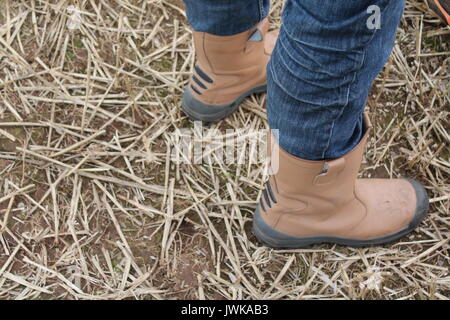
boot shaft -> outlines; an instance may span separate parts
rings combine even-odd
[[[244,72],[249,69],[256,68],[260,68],[260,66],[265,64],[262,60],[267,58],[260,53],[264,50],[264,39],[269,27],[268,19],[264,19],[260,23],[250,30],[231,36],[218,36],[202,32],[193,32],[194,43],[197,56],[197,63],[205,72],[209,72],[215,75],[230,75]]]
[[[354,196],[354,188],[362,157],[371,127],[370,121],[365,113],[364,118],[365,132],[360,142],[351,152],[340,158],[332,160],[315,161],[311,161],[298,158],[279,148],[273,138],[270,139],[269,146],[270,149],[278,148],[279,160],[278,169],[275,175],[272,176],[269,181],[272,191],[275,191],[276,195],[288,201],[296,201],[298,208],[299,202],[303,202],[305,206],[305,213],[312,209],[315,212],[326,212],[328,207],[341,206],[350,201]],[[314,202],[314,209],[309,205]],[[266,207],[271,205],[269,203],[265,203]],[[277,161],[274,157],[272,157],[272,161]],[[272,154],[272,150],[269,150],[269,154]]]
[[[202,105],[196,109],[210,106],[233,110],[232,105],[240,101],[246,95],[265,89],[266,83],[266,68],[276,37],[273,32],[268,34],[269,23],[267,17],[253,28],[247,31],[231,36],[218,36],[202,32],[193,32],[194,42],[196,53],[196,62],[194,73],[189,86],[189,100],[195,100]]]

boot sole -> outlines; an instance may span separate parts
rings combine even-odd
[[[201,121],[208,124],[216,123],[232,114],[239,106],[245,98],[253,94],[264,93],[267,91],[267,85],[266,84],[257,86],[245,92],[232,102],[227,104],[220,104],[216,105],[212,104],[206,104],[199,100],[193,97],[190,91],[186,89],[184,92],[182,104],[182,109],[189,118],[193,121]]]
[[[366,247],[375,246],[392,243],[406,235],[415,229],[425,217],[427,213],[429,205],[428,197],[423,186],[416,181],[411,179],[405,179],[412,184],[415,190],[417,199],[417,204],[414,217],[407,228],[392,234],[380,237],[368,239],[355,239],[338,237],[326,236],[298,237],[293,236],[277,231],[265,223],[260,213],[259,206],[255,210],[253,222],[253,232],[257,239],[263,244],[269,247],[277,249],[294,249],[309,248],[314,245],[327,243],[353,247]]]

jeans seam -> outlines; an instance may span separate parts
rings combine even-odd
[[[260,15],[259,20],[260,21],[264,19],[265,15],[263,0],[258,0],[259,12]]]
[[[348,105],[351,89],[355,82],[357,75],[357,74],[361,69],[366,59],[366,51],[363,51],[363,55],[359,68],[354,73],[353,79],[351,83],[349,85],[347,91],[346,103],[344,105],[336,118],[332,121],[331,128],[329,135],[327,146],[322,154],[322,158],[325,158],[325,154],[326,154],[330,146],[332,136],[333,136],[334,129],[336,121],[341,117],[344,111]],[[374,30],[371,36],[369,41],[365,44],[366,46],[373,41],[374,38],[377,33],[377,30]],[[384,13],[388,7],[388,3],[386,2],[384,7],[382,13]]]
[[[341,109],[336,118],[332,121],[331,125],[328,139],[326,147],[321,157],[325,159],[325,155],[329,148],[330,147],[331,139],[333,135],[335,124],[337,120],[341,117],[344,112],[344,111],[348,105],[351,88],[354,83],[356,79],[357,73],[355,70],[352,81],[349,85],[347,91],[346,101],[344,105]],[[363,57],[360,68],[361,68],[365,60],[365,53],[364,51],[363,56]]]

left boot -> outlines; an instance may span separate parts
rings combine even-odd
[[[197,57],[194,73],[189,84],[185,90],[182,103],[182,110],[193,120],[202,121],[206,123],[214,123],[226,117],[236,110],[242,101],[250,94],[266,92],[266,67],[275,44],[278,32],[268,32],[269,22],[267,18],[249,30],[232,36],[219,36],[203,32],[193,32],[194,43]]]

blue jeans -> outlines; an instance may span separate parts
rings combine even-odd
[[[283,21],[279,37],[268,66],[268,92],[267,103],[269,124],[271,128],[279,130],[278,142],[283,149],[300,158],[311,160],[333,159],[341,157],[353,149],[360,140],[364,131],[362,114],[365,107],[371,84],[388,59],[394,44],[396,31],[405,5],[405,0],[287,0],[283,14]],[[188,18],[194,30],[221,35],[227,35],[239,33],[248,29],[264,18],[268,11],[268,1],[258,0],[185,0]]]
[[[251,28],[266,17],[269,14],[270,0],[184,0],[186,7],[186,13],[190,24],[195,31],[205,32],[221,36],[225,36],[232,35],[243,32]]]

